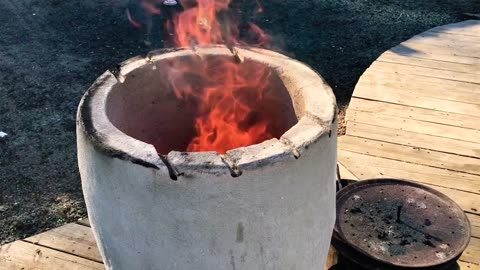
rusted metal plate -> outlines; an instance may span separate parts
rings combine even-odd
[[[404,268],[424,268],[445,265],[455,261],[467,247],[471,234],[470,224],[466,216],[459,206],[446,196],[430,188],[411,182],[393,179],[378,179],[358,182],[347,186],[337,194],[337,217],[333,242],[339,252],[353,261],[366,260],[368,265],[381,264],[385,266]]]

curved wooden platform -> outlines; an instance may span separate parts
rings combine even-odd
[[[479,269],[480,259],[480,21],[467,21],[460,23],[438,27],[416,36],[384,53],[367,69],[358,82],[346,115],[347,126],[346,135],[339,138],[338,152],[339,163],[356,178],[363,179],[388,177],[406,179],[419,182],[435,188],[454,199],[465,211],[470,219],[473,227],[473,236],[469,247],[460,259],[465,269]]]
[[[374,62],[359,80],[347,113],[347,135],[339,138],[338,155],[342,177],[358,180],[383,177],[402,178],[423,183],[435,188],[451,197],[464,209],[471,221],[473,228],[472,242],[459,261],[459,269],[480,270],[480,21],[468,21],[461,23],[438,27],[414,37],[386,52]],[[92,232],[87,221],[80,221],[18,241],[0,247],[0,270],[22,269],[51,270],[97,270],[104,269]],[[335,264],[333,255],[330,259],[330,264]]]

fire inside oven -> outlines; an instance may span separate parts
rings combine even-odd
[[[250,60],[239,62],[228,56],[203,56],[192,55],[166,59],[156,62],[154,66],[147,66],[133,71],[125,82],[116,86],[122,89],[113,90],[107,101],[107,114],[113,124],[127,135],[153,145],[160,154],[167,154],[172,150],[190,152],[213,151],[223,154],[228,150],[260,143],[271,138],[278,138],[298,122],[289,93],[274,69],[263,63]]]

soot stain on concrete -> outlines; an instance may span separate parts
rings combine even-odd
[[[242,243],[244,240],[244,226],[242,222],[239,222],[237,227],[236,238],[236,242],[238,243]]]

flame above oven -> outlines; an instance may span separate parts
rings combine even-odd
[[[203,88],[191,87],[174,87],[177,97],[187,99],[195,98],[199,105],[198,115],[195,121],[196,136],[192,139],[186,150],[192,152],[209,151],[216,151],[223,154],[228,150],[258,143],[274,137],[268,130],[268,122],[262,115],[260,106],[265,102],[268,86],[263,82],[268,82],[269,72],[265,67],[261,68],[257,65],[255,70],[240,68],[242,64],[234,61],[234,57],[230,58],[219,58],[201,62],[200,69],[194,72],[207,84]],[[222,22],[219,18],[219,14],[228,12],[231,0],[199,0],[193,5],[187,1],[180,2],[186,9],[173,19],[175,45],[181,47],[191,47],[214,44],[225,44],[230,47],[243,43],[238,38],[239,29],[237,24],[226,16],[222,16]],[[259,27],[250,24],[251,29],[255,31],[263,42],[266,36]]]
[[[196,120],[195,127],[197,133],[188,146],[187,151],[195,152],[204,151],[216,151],[223,154],[228,150],[261,142],[273,137],[267,130],[268,122],[258,114],[259,107],[263,101],[264,93],[267,86],[263,85],[269,75],[265,67],[258,70],[239,69],[239,64],[228,58],[219,58],[212,61],[204,61],[201,65],[200,75],[209,84],[195,93],[189,88],[174,88],[178,96],[194,96],[199,102],[199,112]],[[228,11],[230,0],[198,0],[196,5],[186,9],[175,18],[174,25],[175,41],[176,45],[182,47],[215,44],[227,44],[231,46],[239,44],[238,33],[238,28],[232,20],[220,22],[217,14]],[[258,26],[255,30],[259,31]]]
[[[228,150],[258,143],[275,137],[269,129],[269,123],[268,118],[262,110],[270,98],[276,95],[268,93],[273,90],[268,84],[271,71],[264,65],[246,65],[235,60],[233,56],[204,59],[200,54],[195,65],[186,65],[178,63],[172,67],[173,71],[168,75],[177,98],[183,102],[191,103],[197,110],[195,121],[195,133],[186,150],[191,152],[214,151],[223,154]],[[176,14],[166,25],[169,32],[173,34],[173,39],[175,46],[193,48],[209,45],[222,44],[235,51],[234,46],[248,44],[240,40],[240,26],[230,15],[231,0],[180,0],[183,11]],[[247,25],[250,36],[254,36],[259,46],[265,46],[269,39],[267,35],[256,25],[251,23]],[[197,81],[202,83],[194,84],[185,77],[197,77]],[[256,12],[264,12],[258,1],[256,0],[257,6]]]

